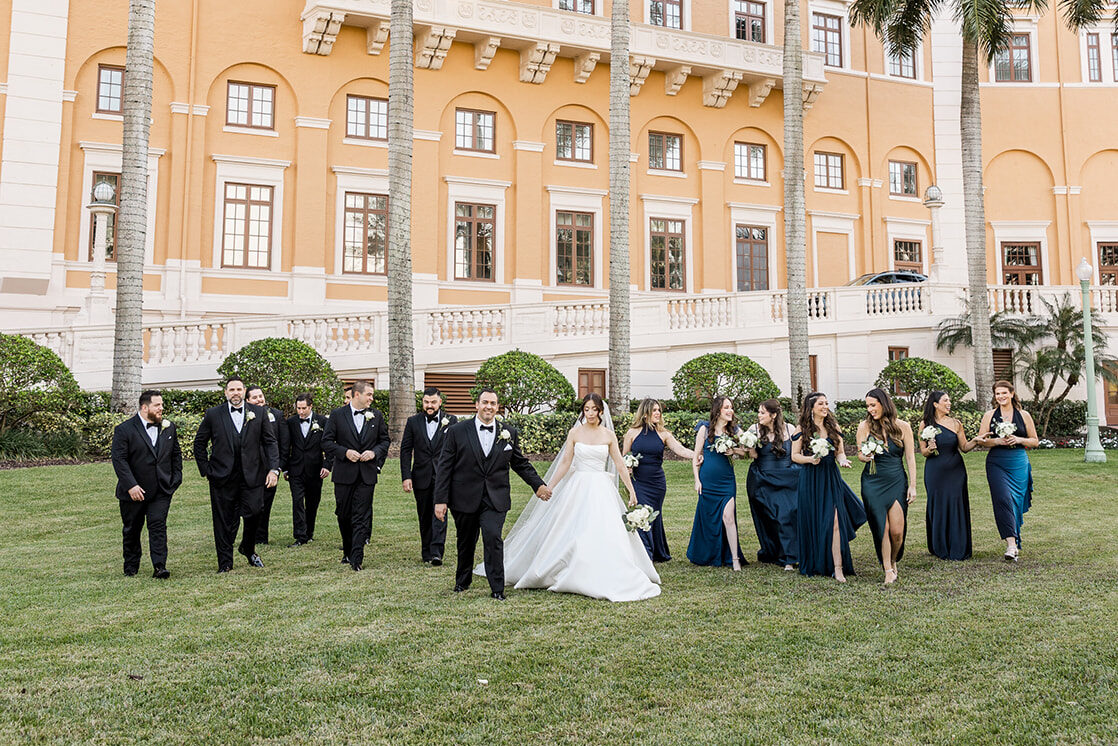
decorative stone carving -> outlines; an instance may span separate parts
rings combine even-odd
[[[475,68],[479,70],[486,70],[493,58],[497,49],[500,45],[501,41],[500,37],[492,36],[483,38],[474,44],[475,54]]]
[[[366,29],[366,38],[367,54],[372,55],[379,55],[383,50],[384,45],[388,39],[390,27],[389,21],[385,20],[378,20],[372,22]]]
[[[558,44],[546,42],[540,42],[521,49],[520,54],[520,82],[539,84],[543,83],[560,48]]]
[[[743,77],[743,73],[739,71],[723,70],[717,73],[703,77],[703,104],[708,107],[723,108]]]
[[[773,78],[766,78],[759,81],[756,81],[749,84],[749,105],[755,108],[760,107],[768,96],[777,81]]]
[[[642,56],[630,56],[630,96],[636,96],[639,92],[656,62],[654,58]]]
[[[345,13],[325,10],[317,10],[303,18],[303,52],[308,54],[329,55],[345,17]]]
[[[672,68],[665,73],[665,91],[666,95],[672,96],[676,95],[686,80],[691,71],[691,66],[687,65],[679,65]]]
[[[443,26],[432,26],[421,31],[415,38],[415,47],[416,67],[424,69],[440,70],[456,33],[456,29]]]
[[[811,108],[816,99],[823,90],[823,86],[817,83],[803,82],[803,108],[806,110]]]
[[[600,53],[596,52],[587,52],[575,57],[574,64],[574,79],[576,83],[585,83],[595,68],[600,58]]]

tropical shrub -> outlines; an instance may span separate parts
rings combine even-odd
[[[714,397],[720,395],[729,397],[739,413],[755,409],[763,401],[779,396],[780,391],[764,368],[748,357],[730,353],[710,353],[695,358],[682,365],[672,378],[674,396],[676,400],[687,405],[688,409],[699,411],[709,408]]]
[[[20,425],[37,412],[51,412],[66,413],[76,409],[80,403],[81,393],[76,380],[56,353],[26,337],[16,335],[0,334],[0,433]]]
[[[560,403],[568,402],[575,397],[574,389],[562,373],[540,356],[519,350],[514,350],[492,357],[485,361],[476,374],[476,384],[470,392],[476,398],[481,389],[490,388],[496,391],[501,406],[509,413],[534,413],[544,411],[555,411]]]
[[[909,357],[891,362],[880,372],[875,385],[887,390],[892,390],[894,385],[906,393],[908,403],[912,409],[921,409],[927,397],[932,391],[939,390],[945,391],[953,401],[961,401],[966,394],[970,392],[970,387],[957,373],[941,363],[917,357]]]
[[[270,406],[280,409],[289,415],[294,413],[294,399],[300,393],[311,393],[318,411],[328,411],[341,405],[343,398],[343,386],[328,361],[310,346],[298,340],[279,338],[266,338],[252,342],[229,355],[217,370],[223,379],[236,375],[244,379],[246,384],[260,386],[264,391]]]

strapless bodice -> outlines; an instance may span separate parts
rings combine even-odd
[[[572,470],[582,472],[604,472],[609,454],[609,446],[605,444],[591,444],[576,442],[574,446],[574,455],[572,463]]]

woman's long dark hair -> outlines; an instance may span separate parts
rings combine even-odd
[[[866,398],[873,398],[881,405],[882,411],[881,418],[876,420],[867,412],[865,420],[871,435],[884,443],[892,441],[903,447],[904,441],[903,433],[897,421],[897,410],[889,394],[883,388],[875,388],[866,393]]]
[[[602,424],[602,416],[605,411],[605,407],[603,400],[599,394],[592,392],[584,397],[580,406],[578,418],[576,420],[576,425],[580,422],[584,422],[584,412],[587,402],[593,401],[598,409],[599,423]]]
[[[812,412],[815,402],[821,397],[826,396],[821,392],[811,392],[804,399],[799,418],[799,425],[801,432],[800,441],[801,453],[806,454],[810,452],[810,440],[814,438],[816,432]],[[823,420],[824,430],[837,447],[837,442],[842,436],[842,432],[833,413],[829,409]]]
[[[729,398],[725,396],[715,396],[712,401],[711,412],[708,427],[707,442],[713,444],[715,437],[715,427],[720,417],[721,410],[724,404]],[[725,433],[731,435],[735,433],[738,428],[736,412],[726,426]]]
[[[946,394],[946,392],[937,390],[930,393],[925,402],[923,410],[922,421],[924,427],[932,426],[936,426],[936,414],[935,407]]]
[[[766,441],[771,433],[774,437],[772,441],[772,451],[775,456],[780,457],[785,456],[784,439],[786,435],[786,426],[780,401],[773,399],[763,401],[760,406],[768,412],[773,418],[771,427],[758,423],[758,430],[762,442]]]

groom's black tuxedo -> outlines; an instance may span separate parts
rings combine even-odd
[[[123,524],[123,552],[125,573],[134,574],[138,569],[142,554],[140,539],[145,520],[148,528],[149,546],[152,563],[157,568],[165,566],[167,557],[167,541],[166,522],[171,498],[182,482],[182,458],[175,425],[166,419],[157,430],[156,443],[153,447],[146,423],[138,414],[121,423],[114,429],[112,441],[112,464],[117,477],[116,496],[118,500]],[[140,501],[133,501],[128,490],[137,485],[144,490],[144,498]]]
[[[413,494],[415,498],[421,537],[421,556],[424,562],[434,559],[441,560],[444,552],[446,524],[434,518],[434,508],[433,492],[436,461],[445,439],[446,430],[457,422],[457,417],[440,411],[435,414],[433,437],[428,438],[428,422],[426,413],[422,411],[409,418],[405,425],[400,448],[401,480],[411,480]],[[444,418],[449,422],[445,427],[441,424]]]
[[[511,505],[509,471],[514,471],[535,491],[545,484],[520,450],[518,432],[512,427],[495,420],[494,442],[488,456],[484,453],[477,431],[477,424],[472,417],[448,428],[435,471],[434,503],[447,505],[454,516],[457,532],[457,558],[456,584],[464,588],[470,585],[479,530],[482,537],[486,575],[493,593],[504,593],[503,541],[502,533],[505,516]],[[510,436],[506,439],[500,437],[504,430]]]

